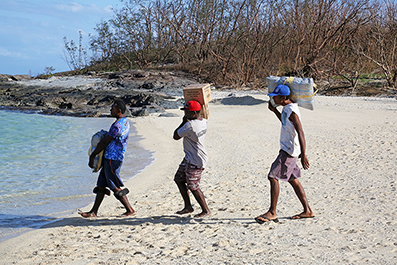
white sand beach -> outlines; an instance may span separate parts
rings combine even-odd
[[[333,97],[316,96],[316,104],[314,112],[301,108],[302,122],[307,144],[307,155],[311,164],[310,170],[302,171],[301,181],[316,218],[291,221],[290,217],[302,211],[301,206],[290,185],[282,181],[278,207],[279,223],[270,222],[260,225],[253,218],[267,211],[269,204],[269,185],[267,174],[271,164],[278,153],[280,125],[276,117],[267,108],[267,95],[254,94],[256,99],[264,100],[262,104],[211,103],[206,145],[209,155],[209,164],[202,176],[201,187],[213,215],[203,219],[194,219],[193,214],[179,217],[175,212],[183,208],[182,199],[173,180],[174,173],[183,157],[182,141],[174,141],[171,135],[180,122],[183,114],[181,110],[171,110],[179,117],[165,117],[151,116],[130,119],[144,138],[141,143],[144,148],[154,152],[155,162],[125,184],[130,190],[128,197],[137,213],[134,217],[120,219],[115,217],[123,212],[121,205],[113,196],[106,197],[96,219],[83,219],[77,213],[65,219],[0,243],[0,264],[357,264],[397,264],[397,202],[396,198],[397,176],[397,99]],[[196,213],[200,210],[196,201],[192,198]],[[122,171],[122,175],[129,175],[127,171]],[[83,209],[90,210],[90,205]]]

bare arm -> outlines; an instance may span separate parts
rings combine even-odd
[[[306,149],[306,145],[305,138],[302,125],[299,118],[297,114],[293,112],[290,116],[289,119],[293,124],[296,131],[297,131],[298,135],[298,139],[300,144],[301,152],[301,163],[304,169],[308,169],[310,165],[309,162],[309,161],[305,153]]]
[[[270,102],[270,100],[268,104],[268,109],[273,112],[274,112],[274,113],[281,122],[281,114],[277,109],[277,108],[273,106]]]
[[[182,121],[180,125],[174,130],[173,138],[174,140],[178,140],[182,138],[182,137],[179,136],[177,132],[179,129],[189,121],[186,117],[187,116],[184,116]]]

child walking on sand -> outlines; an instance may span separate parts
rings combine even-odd
[[[207,120],[201,117],[200,113],[201,107],[199,102],[193,100],[188,102],[182,109],[185,113],[182,122],[175,130],[173,135],[173,139],[176,140],[183,138],[183,147],[185,154],[185,156],[178,169],[175,175],[174,180],[178,187],[184,201],[184,208],[176,213],[179,214],[186,214],[194,211],[189,197],[188,190],[190,190],[199,204],[202,210],[202,212],[194,216],[196,218],[211,217],[211,213],[206,203],[204,195],[199,186],[201,178],[201,175],[207,163],[208,158],[206,150],[204,146],[204,140],[207,129]]]
[[[291,219],[311,218],[315,216],[309,206],[303,187],[297,179],[302,175],[297,163],[298,158],[301,157],[301,163],[304,169],[309,169],[309,161],[305,154],[306,148],[306,144],[302,126],[300,119],[300,112],[297,104],[292,102],[289,98],[290,90],[288,86],[284,85],[278,85],[273,92],[267,95],[273,97],[275,104],[284,106],[281,113],[269,102],[268,109],[273,112],[282,123],[280,138],[280,143],[281,149],[278,156],[271,166],[268,176],[271,188],[270,194],[271,198],[269,211],[255,218],[256,222],[260,224],[271,221],[278,222],[276,210],[280,188],[278,180],[288,181],[291,184],[303,207],[303,212],[299,214],[292,216]]]

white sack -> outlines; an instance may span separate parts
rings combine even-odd
[[[268,89],[268,93],[272,93],[276,86],[282,84],[288,85],[291,90],[291,94],[290,99],[301,107],[312,110],[314,109],[314,95],[318,92],[313,90],[316,86],[312,78],[285,77],[270,76],[266,78]]]

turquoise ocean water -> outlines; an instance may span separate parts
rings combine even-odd
[[[0,242],[29,230],[34,229],[68,215],[92,202],[94,198],[92,191],[96,183],[97,175],[87,166],[88,160],[88,149],[90,145],[91,136],[96,132],[102,129],[108,130],[115,118],[82,118],[29,114],[0,110]],[[138,143],[139,139],[132,123],[129,141],[129,145],[123,165],[122,170],[127,168],[132,174],[128,176],[121,175],[123,180],[127,180],[142,170],[152,162],[152,153],[142,148]]]

